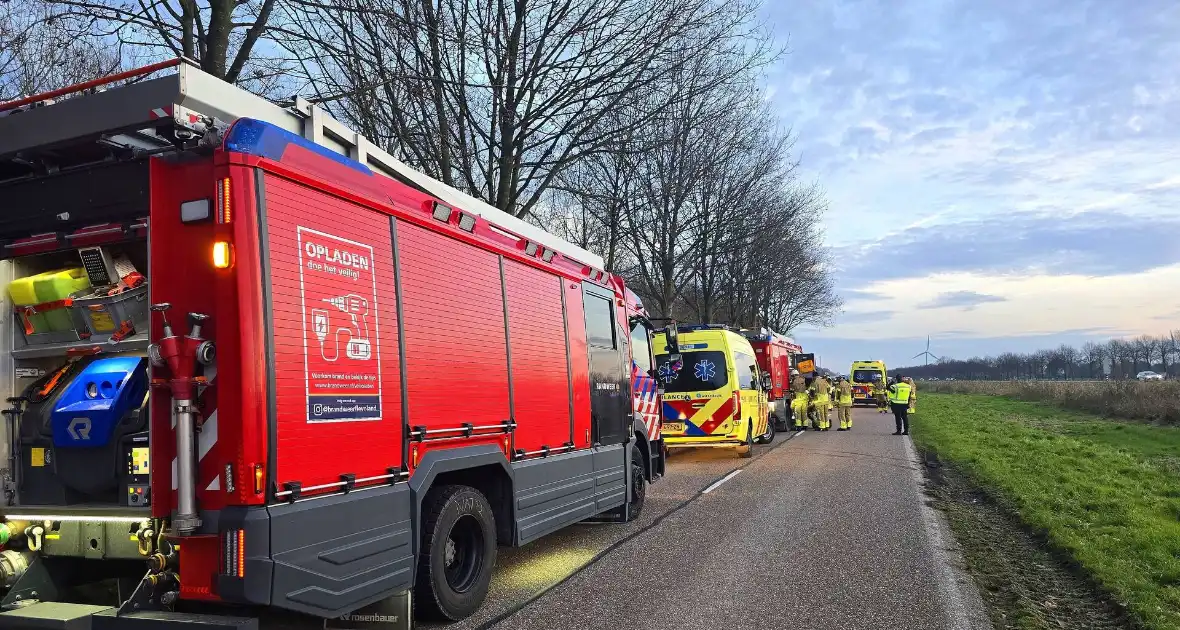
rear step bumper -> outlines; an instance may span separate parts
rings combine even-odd
[[[51,602],[43,602],[0,613],[0,629],[43,630],[259,630],[258,619],[228,616],[162,612],[139,612],[117,617],[115,608],[89,605]]]

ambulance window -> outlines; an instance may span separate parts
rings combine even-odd
[[[637,324],[631,329],[631,347],[633,360],[643,372],[649,371],[652,367],[647,327]]]
[[[740,389],[755,389],[754,373],[750,368],[757,363],[753,356],[741,353],[734,353],[734,357],[738,383]]]
[[[607,348],[616,348],[614,318],[614,309],[612,301],[587,293],[585,297],[585,313],[587,336],[587,341],[590,345]]]

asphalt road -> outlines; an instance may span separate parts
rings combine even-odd
[[[773,445],[758,447],[754,459],[742,459],[726,450],[681,451],[672,455],[667,476],[650,488],[644,514],[633,524],[577,525],[519,549],[501,550],[488,601],[475,616],[448,628],[526,629],[651,627],[686,628],[874,629],[879,628],[965,629],[990,627],[974,586],[958,569],[958,557],[948,529],[923,499],[919,469],[909,437],[892,437],[892,417],[857,409],[854,431],[780,435]]]

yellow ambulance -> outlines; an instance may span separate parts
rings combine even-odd
[[[769,376],[759,370],[755,353],[749,341],[736,331],[724,325],[679,325],[678,330],[680,356],[669,354],[663,334],[656,335],[653,340],[657,365],[657,376],[664,391],[662,407],[663,421],[662,434],[667,447],[735,447],[743,457],[751,456],[754,442],[768,443],[774,439],[775,427],[768,422],[769,410],[767,395]]]
[[[874,405],[875,403],[872,393],[872,383],[878,378],[883,385],[887,382],[887,373],[885,364],[881,361],[871,360],[853,361],[850,368],[849,374],[854,396],[854,404],[865,404]]]

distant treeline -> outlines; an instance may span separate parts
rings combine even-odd
[[[1028,353],[1005,353],[993,356],[955,359],[944,357],[931,364],[898,368],[890,371],[918,378],[927,378],[971,380],[1050,379],[1119,379],[1134,378],[1140,371],[1149,370],[1172,377],[1180,376],[1180,328],[1162,335],[1148,335],[1127,339],[1112,339],[1106,342],[1088,342],[1079,347],[1064,344],[1054,349],[1046,349]]]

